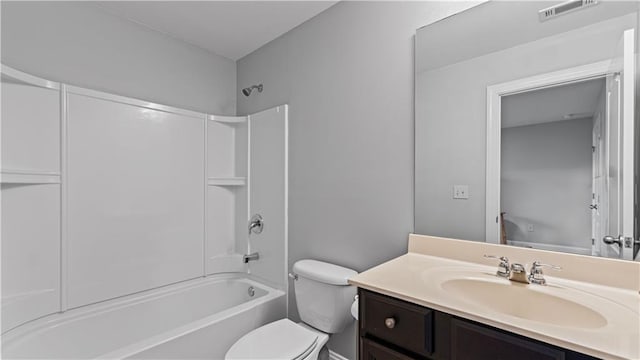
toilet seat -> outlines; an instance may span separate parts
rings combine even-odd
[[[318,344],[319,339],[319,334],[288,319],[281,319],[253,330],[242,337],[229,349],[225,356],[226,360],[268,359],[272,360],[276,359],[297,360],[305,359],[308,355],[314,351]]]

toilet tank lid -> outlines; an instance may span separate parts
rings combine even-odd
[[[304,260],[300,260],[295,263],[293,267],[293,272],[299,276],[320,282],[332,285],[348,285],[348,279],[358,274],[356,271],[341,266],[314,260],[306,259]]]

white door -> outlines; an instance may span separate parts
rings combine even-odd
[[[607,161],[605,185],[609,194],[608,219],[601,249],[603,256],[633,260],[634,194],[633,182],[634,174],[634,105],[635,95],[634,82],[635,78],[634,55],[634,29],[629,29],[624,32],[611,63],[611,69],[612,76],[607,77],[607,112],[608,120],[606,129],[608,144],[606,151],[606,161]]]
[[[605,171],[604,162],[604,151],[606,142],[604,138],[603,127],[605,115],[599,111],[595,117],[593,125],[592,138],[592,201],[590,205],[592,212],[592,255],[596,256],[600,256],[602,243],[601,239],[605,236],[603,226],[606,221],[607,211],[602,211],[606,209],[606,193],[603,188],[604,186],[604,175]]]

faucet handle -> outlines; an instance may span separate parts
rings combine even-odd
[[[510,275],[510,269],[509,260],[507,257],[501,256],[500,257],[493,255],[489,255],[485,254],[484,257],[487,258],[496,259],[500,260],[496,274],[497,276],[502,277],[508,278]]]
[[[498,259],[502,261],[503,262],[507,262],[508,264],[508,258],[503,256],[489,255],[486,254],[482,256],[486,257],[484,258]]]
[[[530,283],[542,285],[546,285],[546,280],[543,272],[542,267],[547,267],[557,271],[562,270],[562,267],[550,264],[542,263],[538,261],[534,261],[531,267],[529,276],[528,277]]]

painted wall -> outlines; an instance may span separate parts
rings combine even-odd
[[[501,166],[501,210],[507,212],[505,219],[508,240],[569,246],[591,250],[591,210],[587,207],[591,204],[592,182],[592,136],[593,118],[578,119],[502,129]]]
[[[232,116],[236,109],[236,65],[233,61],[169,37],[158,32],[102,11],[96,5],[86,2],[11,2],[3,1],[1,15],[1,47],[2,63],[28,73],[48,79],[154,102],[199,111]]]
[[[485,240],[486,112],[486,86],[604,60],[610,59],[624,29],[636,26],[637,22],[635,13],[552,37],[543,39],[417,74],[416,93],[416,182],[415,233],[480,241]],[[452,200],[452,184],[469,184],[469,200]],[[464,99],[464,106],[460,106],[458,99]]]
[[[341,2],[307,22],[238,61],[238,89],[260,82],[264,83],[264,91],[247,98],[238,93],[238,114],[248,114],[287,102],[290,106],[289,245],[289,268],[299,259],[312,258],[330,262],[362,271],[406,252],[407,234],[413,230],[413,38],[417,28],[468,7],[471,3],[435,2]],[[351,326],[344,334],[333,336],[329,345],[331,349],[351,359],[355,359],[355,326]],[[290,317],[298,319],[292,291],[290,297]]]

